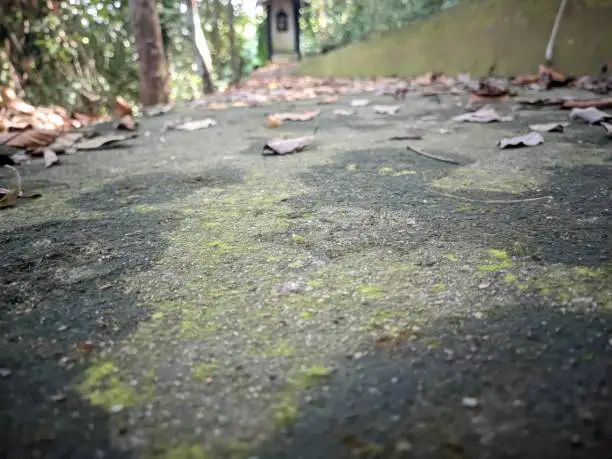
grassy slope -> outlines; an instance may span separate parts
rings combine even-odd
[[[315,57],[305,61],[301,67],[301,73],[317,76],[352,76],[393,75],[410,76],[434,70],[451,74],[465,71],[477,74],[485,73],[493,62],[497,62],[497,72],[501,74],[516,74],[534,71],[544,58],[544,53],[560,0],[469,0],[430,19],[366,42],[358,43],[324,56]],[[554,54],[555,66],[569,73],[597,72],[603,63],[612,61],[612,2],[608,0],[569,0],[557,36]]]

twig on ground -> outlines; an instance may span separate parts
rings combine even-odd
[[[441,192],[430,188],[428,189],[433,193],[442,196],[461,200],[471,202],[486,204],[514,204],[532,202],[548,199],[552,199],[553,197],[549,195],[545,196],[530,198],[519,199],[509,200],[481,200],[469,198]]]
[[[407,149],[419,155],[438,161],[450,164],[456,165],[460,165],[460,163],[454,160],[440,157],[430,154],[409,145],[408,144]]]

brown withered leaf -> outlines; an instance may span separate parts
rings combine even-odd
[[[438,75],[432,72],[429,72],[425,74],[417,77],[413,79],[413,83],[417,85],[423,86],[427,86],[432,85],[435,81],[437,76]]]
[[[587,108],[592,107],[602,109],[612,108],[612,98],[601,98],[597,99],[593,98],[594,99],[569,99],[562,102],[561,107],[566,109],[573,108]]]
[[[375,113],[379,114],[388,115],[393,115],[399,112],[401,106],[397,105],[375,105],[373,108]]]
[[[507,148],[528,147],[535,146],[543,143],[543,137],[537,132],[532,132],[525,135],[509,138],[503,139],[498,143],[499,147],[503,149]]]
[[[54,165],[59,164],[59,159],[55,152],[49,148],[45,148],[43,152],[44,162],[45,168],[48,168]]]
[[[172,129],[186,131],[193,131],[208,128],[216,125],[217,121],[211,118],[206,118],[204,119],[189,121],[173,126],[171,126]]]
[[[605,120],[612,119],[612,115],[593,107],[586,108],[573,108],[569,115],[570,120],[580,119],[589,123],[590,124],[598,124]]]
[[[555,70],[548,66],[540,65],[538,71],[538,84],[544,89],[550,89],[554,87],[561,87],[566,86],[573,80],[560,72]]]
[[[283,155],[303,151],[311,145],[314,139],[312,135],[288,139],[279,139],[268,141],[264,147],[263,155]]]
[[[273,117],[282,121],[309,121],[313,119],[320,114],[321,110],[312,110],[310,111],[300,112],[290,113],[292,112],[282,113],[277,113],[272,115]]]
[[[74,147],[77,142],[81,140],[84,136],[84,134],[80,132],[63,132],[46,148],[58,153],[68,153],[76,151]]]
[[[214,110],[224,110],[228,108],[228,106],[226,103],[220,102],[212,102],[207,105],[208,110],[209,109]]]
[[[534,84],[538,82],[540,78],[539,74],[530,74],[528,75],[521,75],[516,77],[511,80],[511,83],[515,85],[527,85]]]
[[[500,122],[512,121],[513,117],[510,115],[502,115],[498,114],[496,110],[489,106],[484,106],[473,112],[470,112],[455,116],[456,117],[451,118],[456,121],[469,122],[481,123]]]
[[[277,128],[281,126],[282,124],[282,120],[273,115],[269,115],[267,119],[267,124],[269,128]]]
[[[568,126],[571,123],[563,122],[556,122],[558,123],[552,122],[554,123],[536,124],[529,125],[529,128],[534,131],[541,132],[564,132],[564,128]]]
[[[100,135],[80,142],[74,146],[79,150],[94,150],[101,149],[104,147],[109,147],[118,143],[134,138],[138,136],[138,134],[130,132],[131,133],[119,134],[114,134],[112,133]]]
[[[0,92],[2,96],[3,105],[19,113],[31,115],[35,113],[36,108],[30,104],[24,101],[16,95],[15,91],[9,87],[3,86]]]
[[[117,129],[122,130],[135,131],[136,129],[136,124],[132,115],[128,114],[127,114],[123,116],[122,116],[119,121],[117,125]]]
[[[117,118],[121,119],[126,116],[133,116],[133,109],[126,100],[119,96],[115,100],[113,110],[114,114]]]
[[[325,105],[334,104],[339,101],[339,97],[336,95],[327,95],[329,96],[324,96],[320,98],[317,102],[317,104],[321,105]]]
[[[14,172],[15,178],[15,184],[14,188],[5,191],[4,193],[0,194],[0,208],[12,207],[16,204],[18,200],[22,190],[21,185],[21,177],[17,169],[9,165],[5,165],[4,167],[9,169]]]
[[[52,143],[58,136],[60,132],[56,130],[31,129],[25,131],[4,133],[0,133],[0,145],[6,145],[27,150],[33,150],[45,147]]]
[[[534,99],[518,100],[517,103],[522,106],[539,107],[561,106],[565,100],[561,99],[538,98]]]

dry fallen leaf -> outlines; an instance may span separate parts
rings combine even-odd
[[[375,113],[380,114],[391,115],[395,114],[400,110],[400,106],[398,105],[376,105],[373,107]]]
[[[337,109],[333,111],[333,114],[339,116],[350,116],[355,114],[355,112],[354,110],[342,109]]]
[[[314,110],[310,111],[293,113],[288,112],[286,113],[278,113],[271,115],[273,117],[281,121],[309,121],[313,119],[320,114],[320,110]]]
[[[223,110],[228,108],[228,106],[226,103],[218,102],[212,102],[207,105],[208,110],[209,109],[214,110]]]
[[[3,105],[17,112],[30,115],[34,114],[36,110],[35,107],[29,104],[18,97],[13,89],[6,87],[2,87],[1,93]]]
[[[283,155],[296,152],[300,152],[310,146],[314,140],[314,136],[305,136],[291,139],[278,139],[267,142],[264,148],[264,155],[269,154]]]
[[[119,121],[117,125],[117,129],[122,130],[127,130],[132,131],[136,130],[136,124],[134,120],[132,115],[128,114],[127,114],[123,116],[122,116]]]
[[[498,144],[500,148],[511,148],[522,147],[535,146],[543,143],[543,137],[537,132],[532,132],[525,135],[513,137],[512,138],[502,139]]]
[[[173,129],[187,131],[193,131],[208,128],[216,125],[218,123],[214,119],[210,118],[207,118],[199,120],[189,121],[179,124],[172,126]]]
[[[158,116],[166,113],[172,110],[173,106],[170,102],[169,104],[161,104],[153,106],[143,108],[143,113],[144,115],[149,117]]]
[[[79,142],[74,146],[79,150],[95,150],[110,146],[126,140],[134,138],[139,136],[135,133],[115,134],[111,133],[109,134],[101,135]]]
[[[117,118],[122,119],[125,115],[133,116],[133,109],[126,100],[119,96],[115,98],[114,106],[114,110],[113,108],[114,113]]]
[[[46,168],[48,168],[54,165],[59,164],[59,159],[55,152],[49,148],[45,148],[43,152],[44,162]]]
[[[56,130],[36,129],[33,129],[20,132],[0,133],[0,145],[7,145],[28,150],[32,150],[48,146],[50,144],[57,138],[60,132]]]
[[[46,148],[58,153],[71,153],[77,150],[74,147],[77,142],[81,140],[85,135],[81,132],[63,132]]]
[[[543,132],[563,132],[565,127],[569,126],[570,123],[564,122],[555,123],[535,124],[529,125],[529,128],[534,131]]]
[[[589,123],[590,124],[598,124],[603,121],[608,119],[612,119],[612,115],[593,107],[587,108],[573,108],[569,115],[570,120],[580,119]]]
[[[338,102],[339,98],[337,95],[331,95],[327,96],[324,96],[319,99],[317,103],[321,105],[336,104],[334,103]]]
[[[561,106],[565,101],[561,99],[537,98],[535,99],[520,100],[516,102],[522,106],[540,107],[557,106]]]
[[[21,177],[18,171],[13,167],[9,165],[5,165],[4,167],[12,170],[15,176],[15,187],[11,189],[6,191],[3,195],[0,195],[0,208],[12,207],[16,204],[18,200],[21,193]]]
[[[269,128],[277,128],[282,125],[282,120],[277,117],[273,115],[269,115],[267,119],[267,123]]]
[[[362,107],[366,106],[370,104],[370,100],[366,99],[355,99],[351,101],[350,104],[353,107]]]
[[[563,101],[561,105],[562,108],[588,108],[592,107],[600,109],[612,108],[612,98],[603,98],[599,99],[571,99]]]
[[[510,115],[499,115],[495,109],[489,106],[484,106],[473,112],[470,112],[455,116],[456,117],[451,118],[456,121],[471,122],[479,123],[502,122],[512,121],[513,117]]]

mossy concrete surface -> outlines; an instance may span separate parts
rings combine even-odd
[[[427,98],[409,97],[395,116],[376,115],[371,107],[361,107],[353,117],[337,118],[329,105],[316,120],[267,129],[267,113],[311,108],[314,102],[212,111],[196,108],[142,121],[140,138],[129,147],[63,156],[61,165],[47,170],[39,163],[21,166],[26,191],[42,191],[40,200],[25,200],[0,214],[0,386],[0,451],[9,458],[258,458],[446,457],[603,458],[609,453],[612,332],[611,168],[609,142],[599,128],[574,122],[564,133],[546,134],[543,146],[503,151],[496,146],[498,139],[526,132],[527,124],[565,120],[566,111],[523,111],[515,122],[483,125],[450,122],[461,99],[442,95],[440,104]],[[310,150],[282,157],[262,157],[262,147],[270,137],[305,135],[318,126],[315,142]],[[401,142],[386,140],[411,128],[424,129],[425,139],[412,142],[424,151],[459,160],[459,167],[415,155]],[[184,115],[217,118],[216,127],[191,133],[161,132],[162,124]],[[336,105],[349,107],[348,95]]]
[[[451,75],[464,72],[480,75],[484,74],[494,65],[498,74],[513,75],[536,72],[539,65],[543,63],[545,51],[560,2],[559,0],[467,0],[454,7],[450,8],[431,18],[417,22],[403,29],[386,33],[376,38],[353,44],[325,55],[305,59],[300,71],[307,75],[341,77],[369,77],[373,75],[386,75],[413,76],[433,71],[444,72]],[[596,74],[604,63],[610,63],[610,46],[612,34],[609,24],[612,19],[612,3],[606,0],[585,0],[581,1],[568,1],[559,28],[554,50],[554,62],[556,69],[575,74]]]

